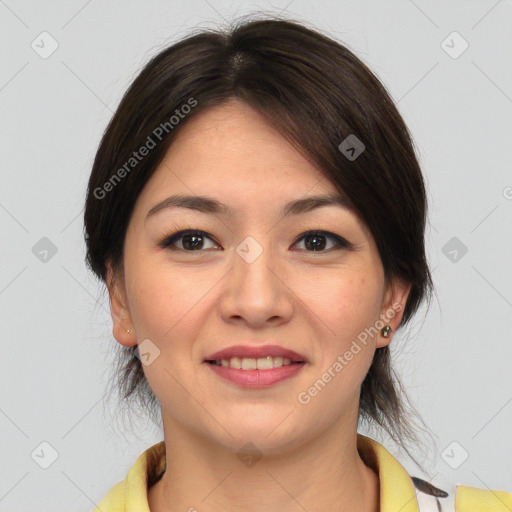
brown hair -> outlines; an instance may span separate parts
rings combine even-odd
[[[111,260],[116,273],[123,273],[123,248],[126,231],[137,197],[161,161],[180,127],[200,112],[233,98],[244,101],[262,114],[343,193],[348,196],[354,208],[366,223],[376,242],[388,282],[398,279],[412,284],[403,315],[402,325],[408,322],[424,298],[430,299],[433,286],[425,255],[424,236],[427,204],[424,183],[409,131],[386,89],[369,68],[342,44],[300,23],[284,19],[268,19],[240,20],[229,30],[202,30],[164,49],[148,62],[124,95],[101,140],[89,180],[85,209],[86,262],[95,274],[105,283],[107,259]],[[376,349],[373,361],[361,387],[359,419],[370,424],[380,425],[402,447],[421,469],[405,445],[407,441],[422,445],[409,421],[413,408],[405,406],[406,395],[391,365],[389,347]],[[159,404],[145,378],[141,363],[130,348],[119,346],[115,376],[122,401],[137,399],[142,407],[154,413]],[[349,159],[339,148],[341,142],[354,134],[366,147],[356,159]],[[139,161],[132,161],[134,150],[149,145],[150,138],[155,146]]]

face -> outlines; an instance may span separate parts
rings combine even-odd
[[[164,425],[189,430],[214,443],[236,449],[250,440],[263,452],[275,452],[297,446],[335,426],[356,429],[360,386],[369,368],[376,348],[387,344],[392,340],[375,333],[386,323],[397,329],[409,288],[405,286],[386,287],[382,264],[374,241],[361,219],[343,204],[291,209],[283,216],[286,204],[313,196],[338,195],[337,189],[253,109],[241,102],[232,101],[197,115],[183,126],[164,159],[139,196],[125,237],[124,280],[113,281],[111,268],[108,275],[115,339],[126,347],[145,342],[151,363],[143,365],[146,378],[161,404]],[[282,368],[279,374],[289,376],[272,384],[253,387],[226,379],[207,360],[211,354],[234,345],[251,346],[275,345],[297,352],[303,361],[298,369]],[[216,211],[174,205],[163,207],[161,203],[176,194],[191,196],[208,196],[229,209]],[[277,371],[237,369],[252,372]]]

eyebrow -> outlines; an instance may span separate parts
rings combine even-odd
[[[186,208],[204,213],[217,215],[234,216],[234,210],[227,205],[214,198],[206,196],[178,195],[172,195],[151,208],[146,216],[146,220],[161,211],[172,208]],[[280,214],[282,218],[292,215],[304,214],[320,207],[329,206],[336,206],[346,209],[352,209],[351,204],[347,197],[340,194],[330,194],[328,195],[314,195],[292,201],[286,204],[281,210]]]

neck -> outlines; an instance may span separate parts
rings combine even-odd
[[[286,512],[331,510],[341,512],[379,512],[379,481],[376,472],[365,464],[357,449],[357,428],[333,428],[314,439],[286,451],[266,454],[246,464],[242,463],[236,453],[184,429],[177,423],[164,420],[164,427],[167,468],[162,478],[148,490],[148,501],[151,512],[198,511],[205,512],[232,511],[255,512],[263,510],[270,512]]]

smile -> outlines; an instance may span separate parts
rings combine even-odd
[[[248,388],[265,388],[273,385],[295,376],[302,370],[306,363],[302,362],[280,361],[282,358],[269,356],[268,358],[260,358],[256,359],[250,358],[232,358],[229,362],[226,360],[216,361],[205,361],[204,363],[218,376],[224,380],[236,385]]]
[[[267,370],[293,364],[300,364],[300,361],[292,361],[288,358],[280,356],[265,356],[267,357],[256,358],[242,357],[244,358],[237,357],[233,357],[229,359],[224,359],[213,361],[206,361],[211,364],[215,364],[219,366],[228,367],[245,370]]]

